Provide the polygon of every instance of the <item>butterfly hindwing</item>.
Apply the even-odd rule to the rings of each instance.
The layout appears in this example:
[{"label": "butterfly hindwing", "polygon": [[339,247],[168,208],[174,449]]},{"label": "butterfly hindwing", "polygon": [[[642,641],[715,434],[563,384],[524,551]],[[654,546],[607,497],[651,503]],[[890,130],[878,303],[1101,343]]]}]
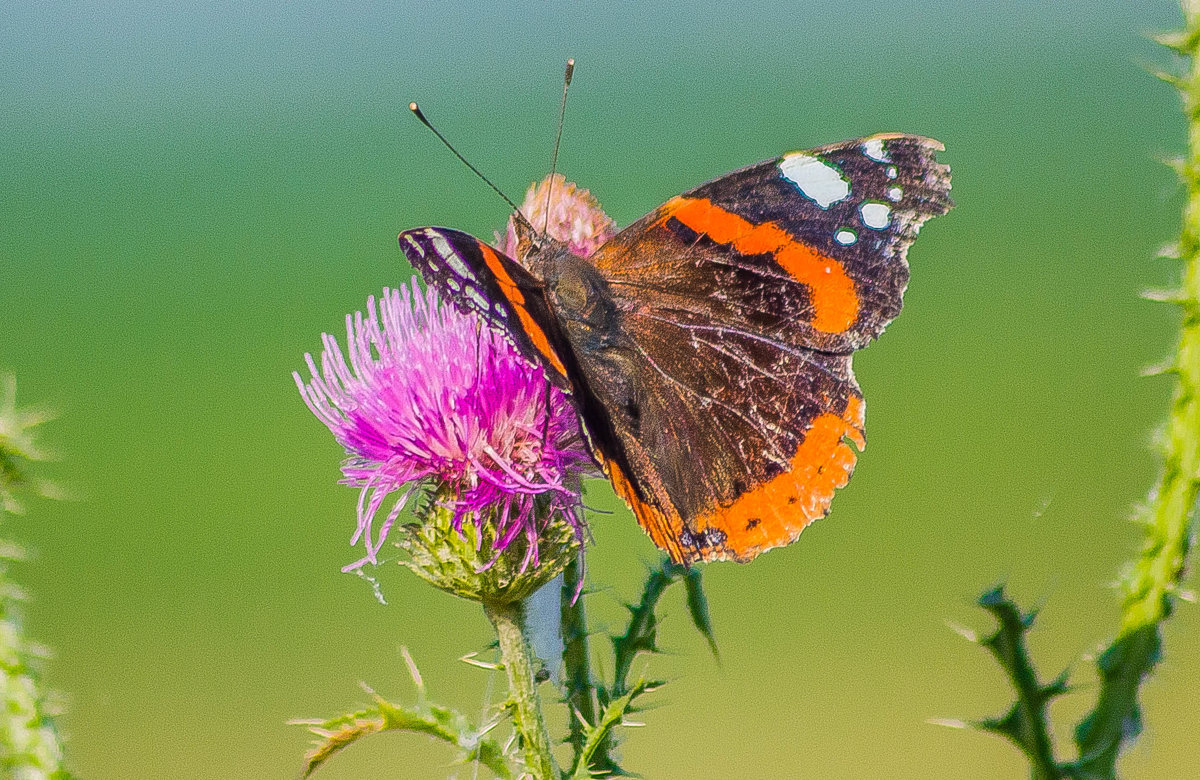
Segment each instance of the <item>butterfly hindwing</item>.
[{"label": "butterfly hindwing", "polygon": [[[608,284],[624,339],[620,361],[638,412],[620,395],[604,399],[623,451],[607,459],[616,462],[614,484],[656,542],[678,560],[751,559],[761,551],[792,542],[805,525],[826,513],[835,490],[846,483],[863,443],[863,402],[850,366],[850,354],[876,336],[899,311],[908,277],[906,251],[924,220],[948,210],[949,171],[935,161],[936,141],[889,134],[787,155],[736,171],[676,197],[617,235],[589,258]],[[611,355],[583,353],[578,357],[586,375],[597,377],[598,393],[611,386]]]},{"label": "butterfly hindwing", "polygon": [[[725,559],[748,561],[764,550],[792,541],[809,522],[825,515],[835,490],[848,481],[859,448],[863,446],[862,398],[851,372],[849,356],[783,347],[748,335],[659,318],[648,312],[622,314],[622,343],[601,352],[585,352],[577,358],[609,418],[620,448],[600,453],[616,489],[628,501],[650,536],[677,561]],[[597,424],[583,408],[585,423],[593,430]]]}]

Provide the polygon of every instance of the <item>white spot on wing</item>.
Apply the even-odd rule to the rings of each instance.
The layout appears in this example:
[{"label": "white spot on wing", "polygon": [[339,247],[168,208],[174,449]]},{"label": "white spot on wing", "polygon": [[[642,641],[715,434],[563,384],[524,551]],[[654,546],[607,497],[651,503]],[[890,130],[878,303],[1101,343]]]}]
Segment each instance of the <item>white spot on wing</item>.
[{"label": "white spot on wing", "polygon": [[424,257],[425,253],[419,242],[407,233],[403,235],[404,240],[409,244],[419,257]]},{"label": "white spot on wing", "polygon": [[857,239],[856,233],[852,230],[844,228],[835,233],[834,240],[843,245],[852,245]]},{"label": "white spot on wing", "polygon": [[490,303],[475,287],[467,285],[464,289],[465,294],[476,307],[481,311],[487,313],[490,308]]},{"label": "white spot on wing", "polygon": [[476,281],[476,276],[457,253],[452,253],[444,258],[454,273],[469,281]]},{"label": "white spot on wing", "polygon": [[870,228],[878,230],[884,229],[890,224],[891,214],[891,209],[887,204],[876,202],[865,202],[860,208],[860,212],[863,224]]},{"label": "white spot on wing", "polygon": [[889,179],[896,179],[898,176],[898,169],[894,165],[887,168],[886,174]]},{"label": "white spot on wing", "polygon": [[887,193],[887,197],[894,202],[899,202],[904,194],[900,187],[891,187]]},{"label": "white spot on wing", "polygon": [[884,148],[884,140],[881,138],[870,138],[863,142],[862,146],[864,154],[868,157],[879,162],[889,163],[893,161],[888,156]]},{"label": "white spot on wing", "polygon": [[796,186],[803,195],[816,203],[823,209],[828,209],[831,205],[848,197],[850,193],[850,184],[836,168],[818,158],[802,152],[796,152],[784,156],[778,165],[782,175]]},{"label": "white spot on wing", "polygon": [[433,230],[427,230],[426,234],[435,248],[435,250],[443,259],[447,259],[454,254],[446,238]]},{"label": "white spot on wing", "polygon": [[463,260],[461,256],[453,250],[446,238],[433,229],[426,229],[425,235],[430,240],[439,256],[446,262],[452,272],[469,281],[477,281],[476,276]]}]

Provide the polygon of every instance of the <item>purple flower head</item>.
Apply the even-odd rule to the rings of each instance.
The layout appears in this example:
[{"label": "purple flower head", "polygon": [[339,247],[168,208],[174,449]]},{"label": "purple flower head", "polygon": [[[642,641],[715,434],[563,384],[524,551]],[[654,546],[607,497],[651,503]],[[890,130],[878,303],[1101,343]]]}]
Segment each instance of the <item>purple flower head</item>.
[{"label": "purple flower head", "polygon": [[378,562],[376,557],[402,510],[418,492],[430,497],[424,522],[441,513],[460,539],[471,538],[477,551],[486,543],[494,555],[474,567],[481,571],[489,567],[517,540],[522,552],[518,571],[539,565],[539,545],[551,524],[573,530],[572,545],[582,540],[584,529],[579,500],[579,478],[591,462],[581,442],[579,424],[567,396],[548,384],[541,369],[531,365],[502,334],[487,327],[480,319],[442,303],[433,289],[421,293],[414,280],[411,286],[385,291],[379,301],[369,297],[366,312],[347,317],[347,349],[344,354],[335,338],[324,334],[319,370],[311,355],[305,355],[311,380],[293,374],[304,401],[350,455],[342,464],[343,482],[361,489],[354,545],[362,538],[367,555],[344,570]]},{"label": "purple flower head", "polygon": [[[573,183],[567,182],[562,174],[553,174],[540,182],[530,186],[520,210],[535,229],[542,230],[557,240],[567,243],[573,253],[585,257],[615,235],[615,225],[588,190],[579,188]],[[514,224],[510,217],[503,239],[497,234],[498,248],[511,257],[516,257],[518,240]],[[547,194],[550,198],[547,209]]]}]

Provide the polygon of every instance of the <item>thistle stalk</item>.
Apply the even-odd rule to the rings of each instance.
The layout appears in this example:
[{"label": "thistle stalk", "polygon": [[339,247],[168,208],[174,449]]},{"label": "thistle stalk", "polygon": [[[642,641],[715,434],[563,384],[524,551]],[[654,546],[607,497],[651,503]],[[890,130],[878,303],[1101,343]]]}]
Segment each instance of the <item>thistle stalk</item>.
[{"label": "thistle stalk", "polygon": [[1177,352],[1167,369],[1177,377],[1162,444],[1163,469],[1144,514],[1145,538],[1141,552],[1124,581],[1122,618],[1118,636],[1098,659],[1101,687],[1096,707],[1076,728],[1076,741],[1081,755],[1073,768],[1077,777],[1115,777],[1115,764],[1123,745],[1142,729],[1137,689],[1161,657],[1161,623],[1171,615],[1186,569],[1193,533],[1192,526],[1200,481],[1200,0],[1181,0],[1185,23],[1183,31],[1159,37],[1159,41],[1184,58],[1186,70],[1182,76],[1163,76],[1180,91],[1188,124],[1187,153],[1178,170],[1187,190],[1177,255],[1184,265],[1179,290],[1163,299],[1180,306],[1182,318]]},{"label": "thistle stalk", "polygon": [[570,711],[568,741],[571,745],[577,761],[587,740],[586,728],[597,723],[597,704],[595,687],[591,674],[591,662],[589,656],[587,627],[581,581],[582,567],[576,559],[568,564],[565,570],[561,594],[561,626],[563,642],[564,682],[566,693],[565,701]]},{"label": "thistle stalk", "polygon": [[[22,547],[0,538],[0,714],[0,777],[45,778],[49,780],[69,780],[70,776],[64,768],[63,748],[55,723],[56,708],[42,685],[39,667],[45,652],[27,638],[19,612],[19,602],[23,597],[20,589],[11,577],[10,563],[24,559]],[[16,380],[12,375],[0,376],[0,522],[22,508],[20,499],[27,495],[51,496],[53,492],[32,473],[31,465],[45,457],[35,445],[33,428],[49,419],[45,413],[16,407]]]},{"label": "thistle stalk", "polygon": [[1183,59],[1182,73],[1159,73],[1159,77],[1179,90],[1188,124],[1187,153],[1176,167],[1186,189],[1180,240],[1167,254],[1182,261],[1181,284],[1176,291],[1147,294],[1148,299],[1177,304],[1181,310],[1180,334],[1175,354],[1159,372],[1176,375],[1176,382],[1162,439],[1163,470],[1140,517],[1145,534],[1141,552],[1121,581],[1122,616],[1115,640],[1096,659],[1100,682],[1096,704],[1074,729],[1078,759],[1064,763],[1055,762],[1045,703],[1067,691],[1066,673],[1047,686],[1038,685],[1023,639],[1032,624],[1032,615],[1024,615],[997,589],[985,595],[980,604],[994,613],[1002,625],[985,643],[994,652],[1016,686],[1018,699],[1006,716],[981,722],[979,726],[1012,739],[1028,756],[1033,779],[1067,777],[1073,780],[1116,780],[1120,753],[1143,730],[1138,691],[1162,657],[1162,624],[1170,617],[1182,586],[1193,537],[1197,497],[1200,492],[1200,0],[1180,0],[1185,22],[1183,30],[1156,37]]},{"label": "thistle stalk", "polygon": [[1122,636],[1169,617],[1190,547],[1190,525],[1200,487],[1200,57],[1200,0],[1183,0],[1186,27],[1177,49],[1189,59],[1187,74],[1178,83],[1188,121],[1188,153],[1181,172],[1187,189],[1179,251],[1184,267],[1180,291],[1171,299],[1181,307],[1182,317],[1177,354],[1170,369],[1178,378],[1171,405],[1163,444],[1164,468],[1147,514],[1147,539],[1135,571],[1126,584],[1121,632]]},{"label": "thistle stalk", "polygon": [[527,769],[536,780],[559,780],[560,774],[551,751],[549,735],[543,716],[534,674],[533,656],[525,632],[524,604],[520,602],[501,602],[485,600],[482,605],[497,634],[502,662],[507,675],[513,720],[523,744]]}]

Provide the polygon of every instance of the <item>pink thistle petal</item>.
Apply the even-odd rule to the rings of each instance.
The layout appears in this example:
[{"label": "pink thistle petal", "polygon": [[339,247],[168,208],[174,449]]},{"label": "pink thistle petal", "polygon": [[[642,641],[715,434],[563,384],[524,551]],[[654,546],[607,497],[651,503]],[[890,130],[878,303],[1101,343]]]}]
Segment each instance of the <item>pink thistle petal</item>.
[{"label": "pink thistle petal", "polygon": [[[615,235],[615,224],[603,211],[595,197],[587,190],[567,181],[562,174],[556,174],[530,186],[520,210],[533,227],[560,241],[565,242],[573,253],[586,257]],[[517,256],[517,236],[513,222],[510,218],[503,240],[497,235],[498,248],[513,258]]]},{"label": "pink thistle petal", "polygon": [[[460,532],[468,516],[477,527],[493,521],[498,553],[522,535],[536,549],[526,551],[526,564],[538,561],[537,542],[541,529],[555,517],[565,519],[583,539],[578,490],[580,473],[590,468],[574,411],[564,393],[548,384],[541,369],[530,365],[501,334],[483,325],[479,319],[443,304],[433,289],[422,292],[414,283],[369,299],[365,311],[347,317],[346,350],[332,336],[324,335],[319,363],[306,354],[307,382],[297,372],[294,377],[304,402],[349,454],[342,465],[343,483],[360,488],[356,527],[351,544],[364,543],[366,555],[346,570],[374,563],[399,515],[417,490],[454,485],[453,527]],[[533,507],[535,496],[551,495],[549,516],[539,518]],[[399,493],[377,529],[375,521],[386,500]]]}]

